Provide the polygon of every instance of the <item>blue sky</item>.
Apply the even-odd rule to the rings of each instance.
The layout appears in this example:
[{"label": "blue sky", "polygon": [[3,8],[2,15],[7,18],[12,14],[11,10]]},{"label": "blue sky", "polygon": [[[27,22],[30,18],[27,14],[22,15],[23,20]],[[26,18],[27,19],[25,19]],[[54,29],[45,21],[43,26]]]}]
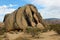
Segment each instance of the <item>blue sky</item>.
[{"label": "blue sky", "polygon": [[2,22],[4,18],[5,14],[11,13],[12,12],[18,8],[19,7],[23,6],[27,4],[32,4],[36,6],[38,10],[41,14],[43,18],[60,18],[60,0],[0,0],[0,21]]}]

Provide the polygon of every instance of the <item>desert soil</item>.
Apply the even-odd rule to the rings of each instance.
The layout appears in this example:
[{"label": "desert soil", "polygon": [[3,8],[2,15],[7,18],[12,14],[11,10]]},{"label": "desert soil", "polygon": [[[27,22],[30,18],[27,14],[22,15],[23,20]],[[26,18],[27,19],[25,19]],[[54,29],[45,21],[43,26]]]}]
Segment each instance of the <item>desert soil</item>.
[{"label": "desert soil", "polygon": [[56,32],[52,31],[49,31],[41,34],[39,39],[34,39],[37,40],[60,40],[60,34],[59,36]]},{"label": "desert soil", "polygon": [[[60,34],[59,36],[56,32],[52,31],[47,31],[49,32],[41,33],[39,34],[39,38],[31,38],[31,40],[60,40]],[[0,37],[0,39],[1,39],[1,38]]]}]

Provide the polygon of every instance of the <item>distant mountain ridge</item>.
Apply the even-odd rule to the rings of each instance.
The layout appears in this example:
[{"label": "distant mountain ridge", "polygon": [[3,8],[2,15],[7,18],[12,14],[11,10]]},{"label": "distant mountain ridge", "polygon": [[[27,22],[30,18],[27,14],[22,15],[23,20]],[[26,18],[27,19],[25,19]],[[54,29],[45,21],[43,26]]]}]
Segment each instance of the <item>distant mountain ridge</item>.
[{"label": "distant mountain ridge", "polygon": [[46,22],[48,24],[60,24],[60,19],[58,18],[46,18],[48,19],[43,19],[45,23]]},{"label": "distant mountain ridge", "polygon": [[44,20],[60,20],[60,18],[47,18]]}]

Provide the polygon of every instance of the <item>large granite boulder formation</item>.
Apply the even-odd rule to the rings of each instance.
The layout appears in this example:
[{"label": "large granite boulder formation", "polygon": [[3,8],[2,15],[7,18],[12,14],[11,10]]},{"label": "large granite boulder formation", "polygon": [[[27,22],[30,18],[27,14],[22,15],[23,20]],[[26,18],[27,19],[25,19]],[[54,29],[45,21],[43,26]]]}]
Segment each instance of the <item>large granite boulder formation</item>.
[{"label": "large granite boulder formation", "polygon": [[10,14],[6,14],[4,20],[3,21],[5,25],[6,29],[6,31],[19,30],[24,30],[28,27],[30,26],[33,27],[37,27],[38,25],[38,28],[43,29],[44,29],[45,25],[43,22],[42,18],[36,7],[33,5],[29,4],[27,5],[26,5],[22,7],[20,7],[12,13]]}]

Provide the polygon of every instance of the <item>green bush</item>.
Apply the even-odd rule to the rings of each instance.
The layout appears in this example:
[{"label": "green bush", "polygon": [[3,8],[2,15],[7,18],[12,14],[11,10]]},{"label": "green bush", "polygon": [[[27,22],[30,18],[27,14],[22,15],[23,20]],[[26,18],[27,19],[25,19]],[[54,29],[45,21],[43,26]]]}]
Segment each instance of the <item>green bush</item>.
[{"label": "green bush", "polygon": [[33,27],[35,28],[31,27],[28,27],[26,30],[26,32],[30,34],[34,37],[36,35],[38,35],[41,30],[39,28]]},{"label": "green bush", "polygon": [[59,34],[60,34],[60,24],[56,24],[54,25],[48,25],[50,26],[50,30],[54,30],[55,31]]}]

